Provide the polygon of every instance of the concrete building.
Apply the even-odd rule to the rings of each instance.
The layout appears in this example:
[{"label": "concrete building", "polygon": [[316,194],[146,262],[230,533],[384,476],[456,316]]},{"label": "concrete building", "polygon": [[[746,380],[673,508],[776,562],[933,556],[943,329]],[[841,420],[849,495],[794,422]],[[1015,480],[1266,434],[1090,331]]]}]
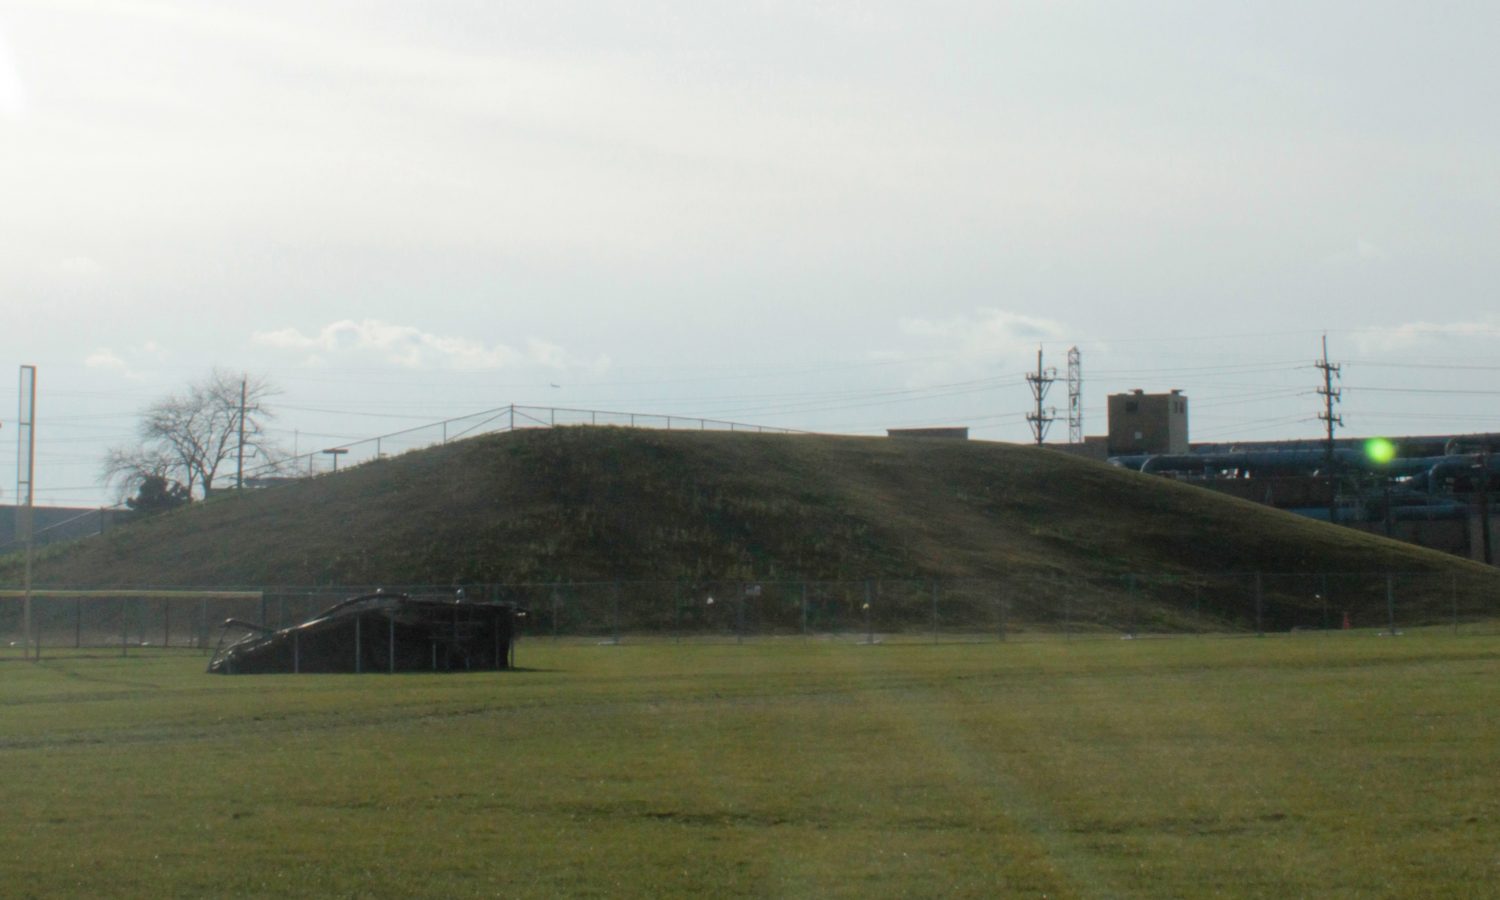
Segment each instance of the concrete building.
[{"label": "concrete building", "polygon": [[1175,389],[1167,394],[1146,394],[1143,390],[1137,389],[1129,393],[1109,395],[1108,400],[1108,452],[1110,456],[1146,454],[1184,454],[1189,452],[1187,398]]}]

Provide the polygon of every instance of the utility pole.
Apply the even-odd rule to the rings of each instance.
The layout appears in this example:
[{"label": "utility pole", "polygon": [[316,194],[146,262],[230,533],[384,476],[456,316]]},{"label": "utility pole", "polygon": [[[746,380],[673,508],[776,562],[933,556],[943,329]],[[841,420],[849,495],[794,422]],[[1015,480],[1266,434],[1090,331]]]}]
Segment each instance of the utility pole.
[{"label": "utility pole", "polygon": [[1336,470],[1334,436],[1334,428],[1343,426],[1342,417],[1333,413],[1334,404],[1341,402],[1341,390],[1336,390],[1332,387],[1333,379],[1341,376],[1341,365],[1330,364],[1328,357],[1327,337],[1325,332],[1322,338],[1322,358],[1313,364],[1323,373],[1323,385],[1316,391],[1324,399],[1324,410],[1317,417],[1326,425],[1325,451],[1325,475],[1328,486],[1328,511],[1330,524],[1336,521],[1338,479]]},{"label": "utility pole", "polygon": [[1025,376],[1033,394],[1035,403],[1035,412],[1027,414],[1026,418],[1031,426],[1035,442],[1039,447],[1043,444],[1047,429],[1055,418],[1055,408],[1044,408],[1044,400],[1049,389],[1056,380],[1056,368],[1043,369],[1043,349],[1039,346],[1037,354],[1037,368],[1035,373],[1029,373]]},{"label": "utility pole", "polygon": [[239,409],[237,478],[236,487],[237,491],[242,491],[243,487],[244,467],[245,424],[247,391],[247,381],[242,376],[241,395]]},{"label": "utility pole", "polygon": [[1078,348],[1075,346],[1069,349],[1067,356],[1067,379],[1069,395],[1069,415],[1068,419],[1069,429],[1068,444],[1083,444],[1083,431],[1081,401],[1082,378],[1081,373],[1081,354]]}]

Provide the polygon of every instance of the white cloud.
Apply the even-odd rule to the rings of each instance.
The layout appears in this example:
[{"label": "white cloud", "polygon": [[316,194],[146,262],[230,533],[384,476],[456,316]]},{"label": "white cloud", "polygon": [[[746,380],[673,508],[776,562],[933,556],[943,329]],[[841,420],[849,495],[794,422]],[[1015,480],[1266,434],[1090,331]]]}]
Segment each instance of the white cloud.
[{"label": "white cloud", "polygon": [[366,364],[388,364],[403,368],[473,370],[509,368],[531,365],[554,369],[581,367],[599,368],[608,366],[608,359],[588,361],[574,356],[559,345],[537,338],[528,338],[523,350],[499,343],[489,345],[467,338],[429,333],[414,326],[394,324],[375,319],[335,321],[310,335],[292,327],[256,333],[252,336],[253,343],[267,348],[304,354],[308,365],[324,365],[356,359]]},{"label": "white cloud", "polygon": [[902,333],[927,345],[911,352],[932,359],[910,378],[910,386],[990,376],[1034,368],[1035,353],[1039,344],[1064,340],[1068,329],[1062,323],[1049,319],[990,308],[979,308],[971,313],[939,320],[911,317],[902,319],[899,324]]},{"label": "white cloud", "polygon": [[167,359],[168,353],[154,340],[147,340],[142,345],[128,347],[122,354],[108,347],[98,348],[84,358],[84,366],[89,369],[113,373],[132,380],[139,380],[145,377],[140,370],[142,363],[147,370],[154,364],[160,364]]},{"label": "white cloud", "polygon": [[79,255],[62,255],[42,262],[42,274],[47,284],[60,289],[76,292],[94,289],[101,285],[104,279],[104,269],[98,261],[91,257]]},{"label": "white cloud", "polygon": [[110,372],[126,378],[135,379],[140,377],[121,356],[107,348],[99,348],[84,358],[84,364],[86,368]]},{"label": "white cloud", "polygon": [[1063,340],[1066,330],[1064,325],[1054,320],[999,310],[984,308],[970,314],[939,320],[904,318],[900,324],[902,332],[913,337],[928,338],[947,343],[955,356],[967,359],[983,358],[993,361],[1011,358],[1034,349],[1040,343]]},{"label": "white cloud", "polygon": [[1500,335],[1500,318],[1490,317],[1481,321],[1441,323],[1420,321],[1405,323],[1393,327],[1363,329],[1354,333],[1354,339],[1359,351],[1362,355],[1382,354],[1431,347],[1439,342],[1450,342],[1455,339],[1479,338],[1492,340]]},{"label": "white cloud", "polygon": [[1352,245],[1342,249],[1326,257],[1325,262],[1334,265],[1353,265],[1378,261],[1387,258],[1386,250],[1363,236],[1354,241]]},{"label": "white cloud", "polygon": [[0,31],[0,119],[20,119],[26,113],[28,106],[27,95],[18,73],[4,33]]}]

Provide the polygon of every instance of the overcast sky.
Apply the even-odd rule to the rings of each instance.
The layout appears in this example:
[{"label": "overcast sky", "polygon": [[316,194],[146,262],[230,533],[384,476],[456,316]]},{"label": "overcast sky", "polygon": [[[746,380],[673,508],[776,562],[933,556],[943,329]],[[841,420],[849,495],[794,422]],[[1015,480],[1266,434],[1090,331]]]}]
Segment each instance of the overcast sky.
[{"label": "overcast sky", "polygon": [[[1105,394],[1137,387],[1188,393],[1194,440],[1297,438],[1318,435],[1315,358],[1325,331],[1348,388],[1342,410],[1350,435],[1500,431],[1495,285],[1500,274],[1500,7],[1491,2],[1082,3],[606,2],[11,0],[0,12],[0,363],[39,366],[37,502],[96,505],[116,499],[96,481],[104,448],[129,441],[139,408],[217,366],[267,377],[279,386],[279,437],[303,452],[511,403],[678,414],[855,434],[917,424],[969,424],[978,439],[1027,440],[1028,370],[1040,344],[1059,371],[1072,345],[1083,352],[1085,431],[1102,434]],[[0,473],[15,471],[14,398],[0,403]],[[1048,401],[1066,415],[1067,387],[1059,381]],[[0,502],[14,499],[14,478],[0,474]]]}]

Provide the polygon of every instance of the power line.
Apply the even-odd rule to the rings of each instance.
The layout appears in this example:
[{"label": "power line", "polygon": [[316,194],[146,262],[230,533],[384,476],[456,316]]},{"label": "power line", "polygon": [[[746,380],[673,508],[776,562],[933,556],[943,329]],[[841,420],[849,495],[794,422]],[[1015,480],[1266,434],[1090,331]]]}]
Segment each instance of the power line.
[{"label": "power line", "polygon": [[1375,387],[1348,385],[1345,390],[1362,392],[1457,395],[1500,396],[1500,390],[1445,389],[1431,388],[1399,388]]},{"label": "power line", "polygon": [[1467,371],[1500,371],[1500,366],[1486,365],[1463,365],[1453,364],[1417,363],[1385,362],[1355,359],[1349,359],[1347,363],[1370,367]]},{"label": "power line", "polygon": [[1096,375],[1120,376],[1125,375],[1149,375],[1156,374],[1175,375],[1195,373],[1210,373],[1215,372],[1240,373],[1280,371],[1291,371],[1304,367],[1299,360],[1205,366],[1157,367],[1134,369],[1108,369],[1094,370]]}]

